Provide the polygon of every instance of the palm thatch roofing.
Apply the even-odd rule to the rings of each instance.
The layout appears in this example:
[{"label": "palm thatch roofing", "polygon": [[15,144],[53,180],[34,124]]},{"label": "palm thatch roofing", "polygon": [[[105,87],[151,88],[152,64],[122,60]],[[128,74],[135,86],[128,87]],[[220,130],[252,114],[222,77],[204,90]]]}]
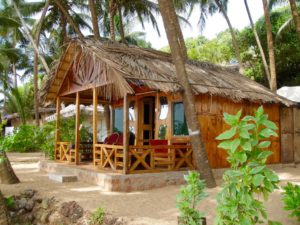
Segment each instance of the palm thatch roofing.
[{"label": "palm thatch roofing", "polygon": [[[60,93],[66,78],[71,72],[77,83],[81,85],[81,90],[85,90],[94,87],[99,87],[100,93],[102,97],[109,100],[122,98],[126,93],[135,94],[133,86],[145,86],[153,90],[159,90],[165,92],[175,93],[181,90],[181,88],[176,77],[175,67],[169,54],[154,50],[144,49],[134,46],[128,46],[123,44],[107,42],[98,42],[87,39],[83,41],[77,40],[73,40],[68,44],[64,53],[56,65],[52,67],[52,73],[48,76],[44,82],[40,92],[40,97],[43,102],[53,102]],[[193,93],[196,95],[201,94],[215,95],[225,97],[237,102],[244,100],[261,103],[277,103],[289,106],[294,103],[272,92],[267,88],[229,68],[218,66],[208,63],[192,61],[186,62],[186,68]]]}]

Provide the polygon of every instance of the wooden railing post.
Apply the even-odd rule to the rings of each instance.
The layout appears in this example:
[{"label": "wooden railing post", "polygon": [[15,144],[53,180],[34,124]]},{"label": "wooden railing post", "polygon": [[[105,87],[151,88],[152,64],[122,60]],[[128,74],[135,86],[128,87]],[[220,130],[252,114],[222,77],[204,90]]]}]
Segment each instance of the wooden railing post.
[{"label": "wooden railing post", "polygon": [[124,97],[123,112],[124,114],[123,119],[124,119],[123,126],[123,144],[124,148],[123,169],[123,173],[126,174],[128,173],[128,169],[129,151],[129,105],[128,96],[127,93]]},{"label": "wooden railing post", "polygon": [[75,164],[78,165],[79,163],[79,151],[80,139],[79,134],[80,118],[80,95],[78,91],[76,94],[76,115],[75,132]]},{"label": "wooden railing post", "polygon": [[96,152],[97,136],[97,111],[98,103],[97,88],[93,88],[93,162],[94,166],[96,166],[96,162],[95,160],[96,156]]},{"label": "wooden railing post", "polygon": [[[54,145],[55,151],[54,151],[55,153],[55,160],[57,160],[57,152],[56,154],[57,149],[57,145],[60,140],[60,98],[58,95],[56,102],[56,128],[55,141],[56,139],[55,143],[55,147]],[[60,151],[60,148],[59,149]]]}]

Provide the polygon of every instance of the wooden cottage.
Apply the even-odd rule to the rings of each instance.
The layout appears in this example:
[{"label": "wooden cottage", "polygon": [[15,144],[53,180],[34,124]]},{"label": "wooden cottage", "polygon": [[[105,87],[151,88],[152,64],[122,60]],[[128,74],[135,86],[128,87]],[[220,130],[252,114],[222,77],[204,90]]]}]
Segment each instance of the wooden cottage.
[{"label": "wooden cottage", "polygon": [[[57,111],[57,127],[55,153],[56,160],[80,164],[86,147],[79,142],[79,110],[80,104],[94,105],[93,122],[93,129],[94,137],[90,147],[92,154],[92,162],[97,168],[110,170],[125,173],[135,173],[189,169],[194,168],[188,131],[185,119],[180,86],[176,78],[174,65],[169,54],[157,51],[107,42],[84,41],[74,40],[69,43],[63,55],[44,85],[41,92],[41,97],[45,103],[56,101]],[[211,168],[221,168],[227,166],[225,151],[217,148],[216,136],[228,128],[223,121],[223,112],[235,113],[241,108],[245,114],[250,114],[260,105],[264,106],[265,112],[269,114],[269,118],[280,127],[280,108],[292,106],[291,102],[273,93],[266,88],[230,69],[202,62],[188,61],[186,67],[190,82],[195,96],[197,113]],[[60,123],[60,102],[76,104],[77,108],[76,121],[76,132],[75,143],[61,142],[59,129]],[[97,107],[99,103],[108,109],[107,130],[110,135],[104,140],[97,140]],[[286,149],[287,153],[283,154],[281,146],[281,134],[273,139],[271,148],[274,153],[269,159],[269,163],[280,163],[284,154],[285,161],[292,161],[293,149]]]}]

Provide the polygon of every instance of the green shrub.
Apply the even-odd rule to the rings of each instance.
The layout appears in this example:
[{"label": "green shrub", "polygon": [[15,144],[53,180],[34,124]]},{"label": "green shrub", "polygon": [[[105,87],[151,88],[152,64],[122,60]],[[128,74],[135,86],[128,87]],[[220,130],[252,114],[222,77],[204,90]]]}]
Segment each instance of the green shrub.
[{"label": "green shrub", "polygon": [[[7,136],[1,138],[0,142],[0,146],[1,150],[7,151],[24,152],[43,151],[49,158],[54,159],[55,132],[56,130],[55,121],[51,121],[53,122],[48,122],[42,125],[40,128],[33,125],[21,125],[20,127],[16,128],[12,135]],[[70,118],[65,118],[61,120],[60,131],[60,137],[61,141],[67,141],[74,145],[75,141],[75,118],[74,117]],[[84,125],[80,130],[80,141],[92,141],[92,135]],[[81,116],[81,123],[85,119]]]},{"label": "green shrub", "polygon": [[95,212],[92,213],[89,220],[89,224],[94,225],[100,225],[104,222],[105,214],[105,210],[103,208],[99,207],[100,208],[97,208]]},{"label": "green shrub", "polygon": [[[266,201],[270,193],[277,189],[277,185],[279,181],[278,177],[273,171],[266,167],[266,160],[273,152],[265,150],[271,145],[271,142],[266,140],[272,136],[277,136],[276,132],[277,128],[275,124],[268,120],[268,116],[264,113],[263,108],[259,107],[255,112],[255,116],[246,116],[241,119],[241,110],[235,115],[224,114],[224,120],[231,128],[218,136],[216,140],[222,140],[218,147],[225,149],[228,154],[227,161],[231,164],[231,168],[225,172],[223,176],[224,182],[222,191],[218,194],[217,201],[218,203],[216,224],[221,225],[234,225],[247,224],[252,225],[258,223],[263,223],[267,220],[267,216],[265,208],[259,197],[262,195]],[[281,223],[269,221],[269,224],[279,224]]]},{"label": "green shrub", "polygon": [[180,192],[177,197],[177,208],[179,209],[180,213],[180,221],[179,219],[180,224],[189,225],[196,225],[201,224],[202,220],[204,216],[204,213],[197,210],[197,207],[200,201],[204,199],[207,196],[204,192],[205,184],[201,179],[200,181],[200,177],[199,173],[195,172],[189,172],[189,174],[184,176],[185,181],[186,179],[187,185],[181,188]]},{"label": "green shrub", "polygon": [[284,189],[283,195],[284,209],[291,212],[289,216],[292,217],[296,217],[299,222],[300,222],[300,186],[298,185],[293,185],[292,183],[288,183],[283,189]]},{"label": "green shrub", "polygon": [[2,138],[0,142],[0,146],[2,150],[8,151],[23,152],[30,152],[37,151],[40,149],[39,136],[39,128],[33,125],[22,125],[20,126],[14,130],[13,134]]}]

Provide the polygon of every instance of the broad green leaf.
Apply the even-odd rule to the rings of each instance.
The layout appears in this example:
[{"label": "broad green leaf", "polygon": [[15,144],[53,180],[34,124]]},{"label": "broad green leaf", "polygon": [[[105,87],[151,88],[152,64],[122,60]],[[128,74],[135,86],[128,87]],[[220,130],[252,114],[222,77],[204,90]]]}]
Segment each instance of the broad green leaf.
[{"label": "broad green leaf", "polygon": [[247,161],[247,155],[243,152],[239,152],[239,154],[237,154],[237,157],[241,164],[242,163],[243,163]]},{"label": "broad green leaf", "polygon": [[237,124],[238,120],[239,119],[235,116],[237,115],[231,115],[227,113],[224,113],[224,120],[227,124],[231,126],[235,126]]},{"label": "broad green leaf", "polygon": [[263,122],[263,126],[264,125],[268,128],[273,130],[277,130],[278,128],[275,123],[269,120],[267,120]]},{"label": "broad green leaf", "polygon": [[255,118],[252,116],[246,115],[248,116],[246,116],[241,120],[246,122],[251,121],[255,121]]},{"label": "broad green leaf", "polygon": [[260,106],[256,111],[255,113],[255,117],[258,118],[262,116],[264,112],[263,107],[264,106]]},{"label": "broad green leaf", "polygon": [[252,182],[254,186],[259,187],[257,186],[261,185],[264,179],[264,176],[260,174],[255,174],[257,175],[254,175]]},{"label": "broad green leaf", "polygon": [[273,154],[273,152],[271,151],[263,151],[256,157],[259,159],[265,159],[269,157],[269,156]]},{"label": "broad green leaf", "polygon": [[232,140],[227,140],[222,142],[216,147],[228,150],[231,149],[232,144]]},{"label": "broad green leaf", "polygon": [[251,148],[251,144],[248,140],[247,142],[244,142],[241,146],[243,150],[247,151],[251,151],[252,147]]},{"label": "broad green leaf", "polygon": [[253,168],[252,168],[250,172],[250,174],[256,174],[262,171],[266,166],[258,166]]},{"label": "broad green leaf", "polygon": [[241,171],[233,170],[228,170],[224,173],[227,175],[233,177],[241,176],[242,174],[242,172]]},{"label": "broad green leaf", "polygon": [[262,141],[264,142],[260,142],[258,146],[258,148],[263,148],[261,149],[268,148],[271,144],[271,142],[269,141]]},{"label": "broad green leaf", "polygon": [[241,217],[243,218],[240,220],[241,225],[252,225],[252,224],[250,219],[245,217]]},{"label": "broad green leaf", "polygon": [[239,134],[242,138],[249,139],[250,137],[249,133],[247,129],[241,129],[239,132]]},{"label": "broad green leaf", "polygon": [[236,127],[235,127],[231,128],[232,129],[226,131],[222,133],[218,136],[215,138],[218,140],[226,140],[232,138],[236,133]]},{"label": "broad green leaf", "polygon": [[267,138],[271,136],[273,136],[277,137],[278,136],[277,133],[272,130],[268,128],[266,128],[262,130],[259,132],[260,137],[261,136]]}]

